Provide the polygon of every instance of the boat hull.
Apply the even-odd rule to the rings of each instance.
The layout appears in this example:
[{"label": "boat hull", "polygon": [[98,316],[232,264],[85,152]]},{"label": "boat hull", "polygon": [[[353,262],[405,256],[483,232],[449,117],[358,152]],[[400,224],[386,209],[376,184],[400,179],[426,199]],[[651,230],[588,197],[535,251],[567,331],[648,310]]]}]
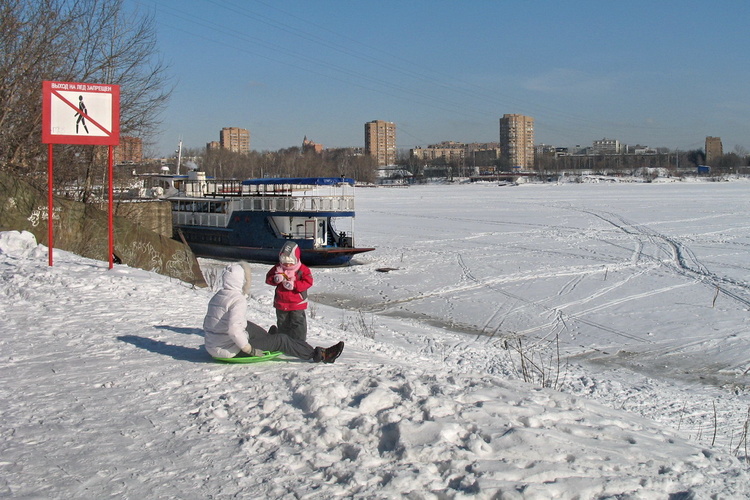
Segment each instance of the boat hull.
[{"label": "boat hull", "polygon": [[[281,245],[277,248],[268,248],[219,245],[202,243],[188,242],[190,249],[196,256],[224,260],[244,260],[250,262],[274,264],[278,262],[278,258]],[[336,267],[349,265],[354,255],[374,250],[374,248],[341,248],[301,249],[301,261],[307,265],[313,267]]]}]

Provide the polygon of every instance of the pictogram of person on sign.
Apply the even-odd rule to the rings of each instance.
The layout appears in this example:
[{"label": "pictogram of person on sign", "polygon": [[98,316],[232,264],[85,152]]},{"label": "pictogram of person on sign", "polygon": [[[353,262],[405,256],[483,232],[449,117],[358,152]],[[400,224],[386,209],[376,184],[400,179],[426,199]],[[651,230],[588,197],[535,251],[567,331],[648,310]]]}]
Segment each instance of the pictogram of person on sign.
[{"label": "pictogram of person on sign", "polygon": [[76,124],[76,133],[78,133],[79,128],[79,124],[82,124],[87,134],[89,133],[85,121],[84,114],[87,114],[87,109],[83,101],[83,96],[79,94],[79,102],[78,106],[79,112],[74,115],[77,117]]}]

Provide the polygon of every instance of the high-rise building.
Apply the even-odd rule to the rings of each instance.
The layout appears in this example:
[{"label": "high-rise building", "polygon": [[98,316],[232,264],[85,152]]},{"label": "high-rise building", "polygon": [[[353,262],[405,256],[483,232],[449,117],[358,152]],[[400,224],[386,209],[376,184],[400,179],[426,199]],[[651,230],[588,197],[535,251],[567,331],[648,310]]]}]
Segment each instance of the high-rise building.
[{"label": "high-rise building", "polygon": [[227,149],[231,151],[246,154],[250,152],[250,135],[249,130],[235,127],[224,127],[220,132],[220,144],[222,149]]},{"label": "high-rise building", "polygon": [[509,166],[526,170],[534,169],[534,118],[517,114],[506,114],[499,120],[500,130],[499,136],[502,158],[507,161]]},{"label": "high-rise building", "polygon": [[723,149],[722,142],[720,137],[706,137],[705,142],[705,150],[706,156],[705,161],[707,165],[711,166],[719,157],[723,156]]},{"label": "high-rise building", "polygon": [[382,166],[395,165],[397,157],[396,142],[396,123],[376,120],[371,122],[365,123],[365,154],[375,158],[378,166]]}]

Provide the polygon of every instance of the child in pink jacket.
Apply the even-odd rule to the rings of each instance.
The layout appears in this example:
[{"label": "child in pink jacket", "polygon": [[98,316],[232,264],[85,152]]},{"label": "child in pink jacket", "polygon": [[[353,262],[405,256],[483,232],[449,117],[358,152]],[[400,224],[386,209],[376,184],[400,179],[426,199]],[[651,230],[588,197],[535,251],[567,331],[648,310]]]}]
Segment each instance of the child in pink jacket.
[{"label": "child in pink jacket", "polygon": [[313,284],[313,279],[310,269],[301,262],[301,251],[296,243],[289,241],[283,245],[279,255],[279,263],[271,268],[266,275],[266,283],[276,287],[274,299],[274,305],[276,312],[278,329],[295,339],[306,342],[307,331],[306,312],[308,303],[307,298],[307,291]]}]

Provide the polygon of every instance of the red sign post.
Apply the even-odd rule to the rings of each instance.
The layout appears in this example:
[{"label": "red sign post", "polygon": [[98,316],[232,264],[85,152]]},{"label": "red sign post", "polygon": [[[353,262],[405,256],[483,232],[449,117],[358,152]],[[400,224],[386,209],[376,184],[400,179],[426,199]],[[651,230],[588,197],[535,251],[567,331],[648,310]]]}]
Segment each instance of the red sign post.
[{"label": "red sign post", "polygon": [[112,147],[119,144],[119,122],[120,115],[119,98],[120,90],[118,85],[43,81],[42,142],[48,144],[48,223],[49,265],[53,266],[53,144],[108,145],[108,188],[109,198],[108,217],[109,239],[109,269],[113,268],[114,243],[113,226],[113,156]]}]

